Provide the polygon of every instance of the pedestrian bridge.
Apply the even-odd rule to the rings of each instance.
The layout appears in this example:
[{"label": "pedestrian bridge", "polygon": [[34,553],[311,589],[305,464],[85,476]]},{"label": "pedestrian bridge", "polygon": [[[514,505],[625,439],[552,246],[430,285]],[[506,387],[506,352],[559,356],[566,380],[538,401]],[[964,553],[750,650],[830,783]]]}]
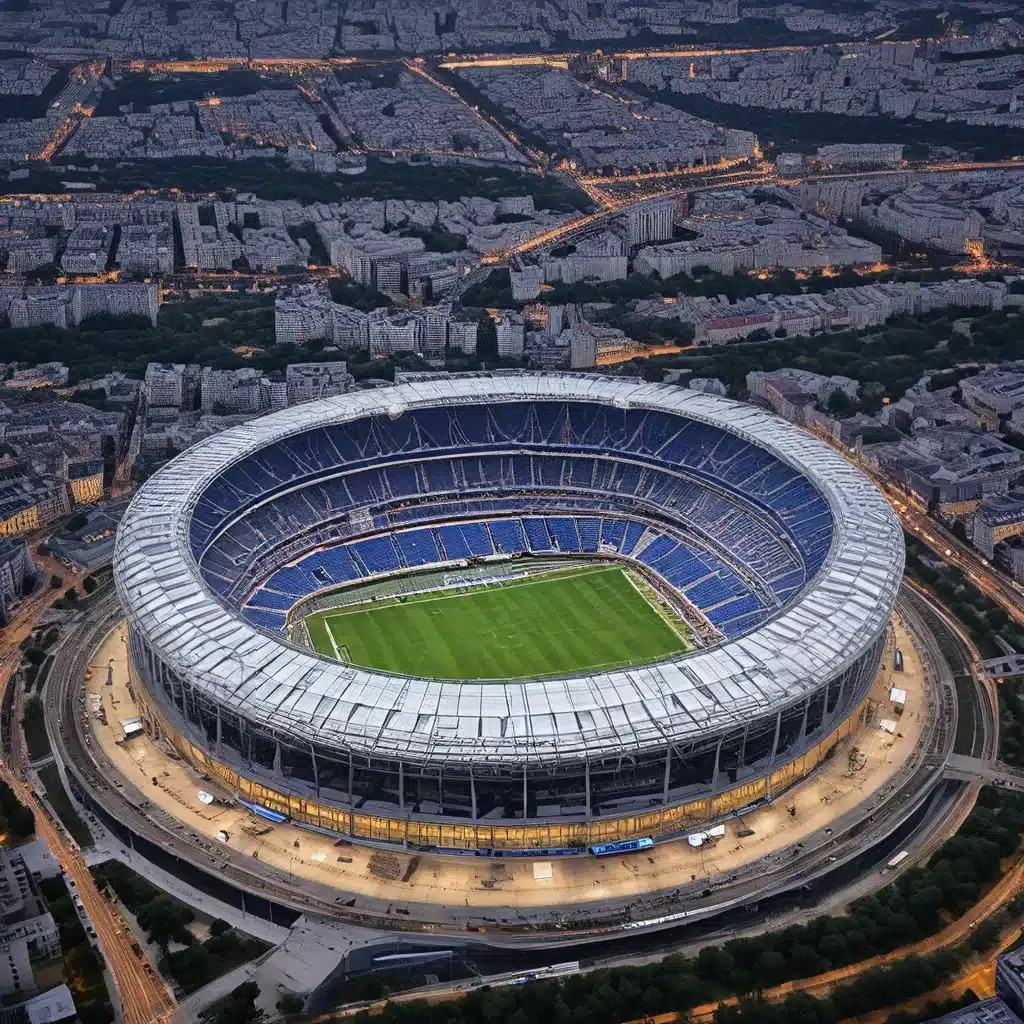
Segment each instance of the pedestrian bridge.
[{"label": "pedestrian bridge", "polygon": [[1024,655],[1020,654],[1003,655],[996,658],[985,660],[984,667],[987,677],[996,679],[1019,677],[1024,676]]},{"label": "pedestrian bridge", "polygon": [[1024,768],[1017,768],[996,760],[989,760],[962,755],[952,754],[948,759],[943,774],[949,778],[977,782],[1024,792]]}]

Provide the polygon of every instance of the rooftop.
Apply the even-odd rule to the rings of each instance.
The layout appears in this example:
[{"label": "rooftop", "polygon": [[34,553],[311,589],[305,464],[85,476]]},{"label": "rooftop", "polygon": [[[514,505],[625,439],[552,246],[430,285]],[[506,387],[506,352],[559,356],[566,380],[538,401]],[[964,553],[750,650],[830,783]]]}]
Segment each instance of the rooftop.
[{"label": "rooftop", "polygon": [[[200,442],[145,483],[121,524],[115,554],[115,582],[135,625],[170,667],[228,707],[312,741],[371,751],[377,756],[458,756],[485,761],[501,756],[550,761],[694,738],[720,727],[790,704],[855,663],[876,640],[889,618],[903,571],[902,532],[889,507],[871,482],[823,444],[800,430],[753,407],[670,386],[581,374],[465,375],[358,392],[285,410]],[[833,543],[827,559],[802,596],[761,627],[731,642],[641,668],[551,680],[483,683],[395,677],[329,661],[254,628],[207,591],[198,574],[188,541],[192,505],[215,478],[238,460],[272,442],[315,427],[424,407],[476,404],[496,400],[588,402],[661,411],[717,426],[766,448],[805,475],[828,501],[834,522]],[[581,732],[580,716],[599,723]]]}]

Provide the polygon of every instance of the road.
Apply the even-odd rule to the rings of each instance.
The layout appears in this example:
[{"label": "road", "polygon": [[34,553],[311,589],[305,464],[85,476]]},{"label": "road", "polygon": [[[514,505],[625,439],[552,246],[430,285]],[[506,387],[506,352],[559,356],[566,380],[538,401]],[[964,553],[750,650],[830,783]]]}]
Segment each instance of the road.
[{"label": "road", "polygon": [[[167,1021],[173,1002],[163,984],[151,973],[148,963],[133,952],[131,937],[108,901],[100,894],[76,844],[50,818],[47,810],[24,778],[24,764],[0,760],[0,778],[9,785],[21,803],[33,810],[37,833],[47,844],[66,872],[74,881],[85,909],[96,930],[101,949],[119,994],[125,1024],[156,1024]],[[4,630],[0,646],[0,704],[10,682],[19,657],[18,644],[30,633],[42,614],[63,591],[44,590],[23,603],[12,623]],[[65,583],[74,584],[76,577],[65,571]]]},{"label": "road", "polygon": [[[922,956],[953,947],[965,940],[976,926],[998,912],[1016,895],[1024,881],[1024,858],[1019,858],[997,884],[967,913],[934,935],[884,954],[817,975],[784,983],[764,990],[761,997],[768,1002],[780,1002],[797,993],[819,998],[827,997],[839,986],[852,981],[872,969],[889,965],[895,960],[915,955]],[[673,1012],[632,1020],[625,1024],[673,1024],[685,1022],[712,1022],[719,1006],[737,1004],[736,997],[699,1005],[687,1012],[677,1013]],[[421,991],[397,994],[386,1001],[393,1003],[410,1002],[425,998],[430,1003],[447,1002],[462,998],[467,994],[464,982],[425,993]],[[315,1020],[325,1022],[361,1012],[368,1007],[365,1003],[323,1015]],[[965,971],[965,979],[985,976],[987,967],[974,965]],[[896,1007],[888,1007],[876,1017],[880,1024]],[[381,1001],[370,1005],[372,1011],[379,1012],[387,1003]],[[592,969],[605,969],[601,963]],[[875,1020],[874,1016],[860,1021]],[[968,985],[965,980],[961,993]]]},{"label": "road", "polygon": [[1011,581],[996,571],[982,554],[956,537],[930,516],[927,511],[914,504],[905,492],[884,477],[867,466],[854,450],[814,431],[815,436],[829,443],[835,450],[872,479],[889,502],[907,532],[914,535],[944,561],[963,570],[972,584],[999,606],[1019,625],[1024,626],[1024,592]]},{"label": "road", "polygon": [[946,777],[987,782],[993,785],[1019,791],[1024,790],[1024,770],[1007,765],[999,761],[953,754],[949,759],[945,771]]},{"label": "road", "polygon": [[[911,956],[924,956],[953,947],[964,941],[975,927],[999,911],[1016,895],[1024,881],[1024,858],[1020,858],[1002,878],[970,911],[935,935],[884,954],[808,978],[785,983],[762,991],[762,998],[768,1002],[780,1002],[797,993],[819,998],[827,997],[838,987],[875,968],[888,966],[895,960]],[[738,999],[731,998],[718,1002],[703,1004],[693,1008],[688,1014],[670,1013],[630,1021],[625,1024],[672,1024],[686,1020],[690,1022],[712,1022],[719,1005],[736,1005]],[[984,981],[990,974],[992,959],[983,964],[967,966],[959,980],[950,986],[953,990],[943,989],[915,999],[906,1008],[912,1008],[938,996],[944,998],[963,993],[976,980]],[[900,1005],[886,1007],[869,1015],[856,1018],[861,1024],[882,1024],[895,1010],[905,1008]],[[1002,941],[999,951],[1003,951],[1012,944],[1013,938]]]},{"label": "road", "polygon": [[[995,984],[996,958],[1020,941],[1022,936],[1019,926],[1010,930],[1001,940],[995,950],[979,963],[973,960],[963,967],[957,977],[938,989],[895,1006],[891,1006],[857,1018],[856,1024],[884,1024],[895,1011],[917,1013],[927,1008],[929,1003],[960,998],[970,990],[981,1000],[996,996]],[[852,1020],[841,1024],[855,1024]]]}]

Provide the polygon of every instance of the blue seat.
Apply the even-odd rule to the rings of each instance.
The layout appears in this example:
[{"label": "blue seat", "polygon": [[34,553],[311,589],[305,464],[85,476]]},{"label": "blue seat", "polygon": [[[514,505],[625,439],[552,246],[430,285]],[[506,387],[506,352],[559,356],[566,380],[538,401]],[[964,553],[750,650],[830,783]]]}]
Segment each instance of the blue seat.
[{"label": "blue seat", "polygon": [[431,530],[427,529],[404,531],[395,534],[394,539],[406,565],[410,567],[438,562],[442,560]]},{"label": "blue seat", "polygon": [[525,518],[523,522],[530,551],[553,551],[553,546],[549,532],[544,520],[529,518]]},{"label": "blue seat", "polygon": [[278,632],[282,631],[286,624],[286,617],[283,613],[267,611],[250,607],[242,608],[243,617],[253,625],[263,629],[273,630]]},{"label": "blue seat", "polygon": [[497,520],[490,523],[489,527],[495,550],[500,553],[517,554],[528,550],[521,522],[517,520],[507,520]]},{"label": "blue seat", "polygon": [[545,520],[549,533],[560,552],[577,552],[581,550],[580,540],[576,529],[575,520],[571,518],[549,518]]},{"label": "blue seat", "polygon": [[581,550],[585,552],[596,553],[598,549],[601,521],[596,518],[576,518],[577,532],[579,536]]},{"label": "blue seat", "polygon": [[[789,601],[827,558],[834,534],[828,505],[807,479],[758,445],[703,423],[638,408],[623,409],[554,400],[411,410],[396,418],[374,417],[310,430],[284,439],[230,466],[198,496],[187,537],[209,588],[229,600],[243,601],[269,572],[276,581],[267,591],[285,596],[258,599],[273,602],[358,578],[441,561],[506,553],[599,552],[604,544],[631,555],[648,526],[624,518],[637,509],[634,497],[686,525],[681,537],[660,536],[640,557],[675,587],[695,591],[705,608],[746,594],[746,585],[725,563],[758,577],[780,602]],[[291,538],[308,538],[313,553],[279,577],[273,571],[274,552]],[[343,547],[337,542],[353,531],[349,522],[358,522],[357,532],[393,533]],[[747,623],[768,609],[734,612],[722,626]],[[295,559],[295,544],[288,544],[288,559]]]},{"label": "blue seat", "polygon": [[357,564],[362,566],[366,575],[373,575],[398,571],[400,566],[391,537],[383,537],[361,541],[350,545],[349,549]]}]

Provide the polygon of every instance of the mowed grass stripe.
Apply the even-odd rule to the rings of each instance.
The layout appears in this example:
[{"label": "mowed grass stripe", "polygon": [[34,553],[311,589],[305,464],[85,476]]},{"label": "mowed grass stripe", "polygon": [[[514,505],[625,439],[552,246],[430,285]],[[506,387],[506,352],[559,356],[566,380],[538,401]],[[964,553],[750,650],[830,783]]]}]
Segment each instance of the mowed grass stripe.
[{"label": "mowed grass stripe", "polygon": [[[621,567],[611,566],[597,570],[505,586],[478,587],[459,594],[422,595],[407,602],[357,608],[321,617],[338,647],[346,647],[351,661],[364,667],[405,674],[458,679],[495,679],[582,672],[656,660],[686,649],[682,640],[630,582]],[[309,629],[317,651],[333,657],[331,642],[318,628]]]}]

